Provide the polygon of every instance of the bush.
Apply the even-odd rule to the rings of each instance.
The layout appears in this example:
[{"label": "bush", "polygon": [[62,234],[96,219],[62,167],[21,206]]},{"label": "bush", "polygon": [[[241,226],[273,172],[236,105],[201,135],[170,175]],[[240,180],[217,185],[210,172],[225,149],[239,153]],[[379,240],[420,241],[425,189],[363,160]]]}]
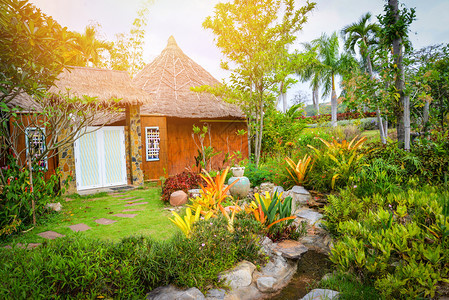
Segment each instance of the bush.
[{"label": "bush", "polygon": [[59,188],[60,173],[58,169],[46,182],[44,171],[37,166],[33,172],[33,192],[29,183],[29,172],[28,168],[20,168],[13,157],[9,156],[7,166],[3,167],[2,174],[7,182],[0,190],[0,237],[9,235],[15,232],[25,228],[32,223],[32,199],[34,199],[35,205],[35,211],[36,217],[42,216],[46,212],[45,205],[50,202],[54,202],[56,198],[66,191]]},{"label": "bush", "polygon": [[249,180],[251,184],[251,188],[259,185],[264,182],[268,182],[266,181],[272,182],[274,177],[274,174],[273,169],[266,165],[261,165],[257,169],[255,163],[248,163],[245,167],[244,177],[245,175]]},{"label": "bush", "polygon": [[185,171],[181,173],[171,177],[165,180],[162,190],[162,201],[169,201],[170,195],[174,192],[178,190],[182,190],[187,193],[189,189],[194,189],[199,188],[199,184],[205,185],[205,181],[201,177],[200,175],[192,172]]},{"label": "bush", "polygon": [[80,235],[69,238],[63,238],[48,242],[31,251],[19,248],[9,249],[0,249],[0,299],[57,298],[115,298],[120,299],[143,298],[146,293],[159,286],[174,284],[183,287],[197,287],[203,291],[214,286],[220,286],[218,274],[232,267],[240,260],[247,260],[257,264],[261,263],[259,240],[257,233],[260,229],[256,223],[246,219],[236,220],[234,233],[230,233],[226,228],[227,222],[224,218],[215,218],[208,221],[201,221],[195,224],[193,238],[187,239],[180,233],[166,241],[155,241],[149,237],[132,237],[126,238],[117,243],[85,238]]},{"label": "bush", "polygon": [[398,194],[391,194],[385,197],[379,195],[360,200],[365,207],[347,220],[340,222],[336,219],[326,221],[333,223],[342,237],[333,247],[330,258],[340,271],[349,272],[358,276],[365,282],[369,283],[373,282],[377,290],[385,297],[391,299],[415,299],[421,297],[429,297],[434,298],[439,284],[449,280],[449,254],[447,250],[449,246],[449,192],[429,186],[416,190],[411,190]]}]

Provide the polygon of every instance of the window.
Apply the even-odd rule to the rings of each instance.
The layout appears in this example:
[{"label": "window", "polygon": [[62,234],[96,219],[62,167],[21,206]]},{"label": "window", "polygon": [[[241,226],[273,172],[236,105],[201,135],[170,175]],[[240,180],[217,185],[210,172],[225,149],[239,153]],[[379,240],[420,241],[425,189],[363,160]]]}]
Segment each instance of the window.
[{"label": "window", "polygon": [[160,136],[159,127],[147,127],[145,128],[146,138],[146,160],[149,161],[155,161],[159,160],[160,142]]},{"label": "window", "polygon": [[[45,128],[30,127],[26,128],[25,135],[25,140],[27,147],[26,152],[27,156],[31,154],[31,157],[40,157],[44,153],[46,149],[45,138]],[[47,157],[43,157],[38,163],[41,168],[47,168]]]}]

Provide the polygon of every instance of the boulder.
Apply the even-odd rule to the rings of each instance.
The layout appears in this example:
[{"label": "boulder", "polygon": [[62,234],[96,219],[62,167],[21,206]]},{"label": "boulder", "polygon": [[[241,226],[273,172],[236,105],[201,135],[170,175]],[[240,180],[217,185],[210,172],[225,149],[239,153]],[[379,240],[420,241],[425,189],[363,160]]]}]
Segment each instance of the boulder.
[{"label": "boulder", "polygon": [[270,256],[272,255],[273,241],[269,238],[265,236],[262,241],[260,245],[261,247],[260,252],[265,255]]},{"label": "boulder", "polygon": [[223,289],[211,289],[207,291],[206,296],[206,300],[222,300],[224,299],[226,295],[226,291]]},{"label": "boulder", "polygon": [[301,218],[306,220],[310,225],[318,225],[318,221],[323,218],[323,215],[311,209],[303,209],[296,213],[297,216]]},{"label": "boulder", "polygon": [[225,300],[246,300],[261,299],[262,295],[263,295],[257,288],[255,284],[251,284],[250,286],[237,288],[238,289],[234,289],[227,294],[226,295],[224,299]]},{"label": "boulder", "polygon": [[47,203],[45,207],[47,209],[49,209],[57,212],[61,211],[62,207],[62,206],[59,201],[58,203]]},{"label": "boulder", "polygon": [[273,249],[275,251],[281,252],[283,257],[290,259],[298,259],[302,256],[301,255],[308,251],[308,248],[299,242],[298,241],[290,240],[284,240],[284,241],[277,243]]},{"label": "boulder", "polygon": [[224,281],[231,289],[235,289],[241,287],[245,287],[249,286],[252,282],[252,275],[256,267],[255,265],[250,262],[246,261],[241,261],[237,266],[230,270],[224,272],[220,274],[220,279]]},{"label": "boulder", "polygon": [[267,293],[275,291],[274,288],[275,283],[276,285],[276,279],[270,276],[268,277],[259,277],[256,282],[258,290],[264,293]]},{"label": "boulder", "polygon": [[288,262],[285,258],[280,255],[275,255],[270,258],[270,260],[261,270],[261,277],[263,276],[274,277],[277,281],[276,285],[281,284],[285,281],[288,281],[291,277],[295,273],[297,268],[297,264],[292,262]]},{"label": "boulder", "polygon": [[284,188],[281,186],[275,186],[273,190],[273,193],[278,192],[276,193],[280,194],[284,192]]},{"label": "boulder", "polygon": [[170,196],[170,204],[173,206],[180,206],[186,204],[188,200],[188,196],[184,191],[180,190],[173,192]]},{"label": "boulder", "polygon": [[297,207],[307,205],[310,200],[312,199],[310,193],[305,189],[301,186],[295,186],[290,190],[288,192],[288,196],[292,196],[292,211],[295,211]]},{"label": "boulder", "polygon": [[204,296],[199,289],[195,288],[191,288],[184,290],[178,289],[172,285],[167,286],[159,287],[147,294],[146,299],[149,300],[174,300],[172,299],[181,300],[201,300],[206,298]]},{"label": "boulder", "polygon": [[339,292],[327,289],[315,289],[310,292],[304,297],[300,300],[316,300],[327,299],[331,300],[333,299],[337,299],[338,297]]},{"label": "boulder", "polygon": [[267,192],[270,194],[272,194],[273,190],[274,190],[275,186],[274,184],[269,182],[264,182],[266,183],[262,183],[258,189],[258,193],[264,195],[266,191]]}]

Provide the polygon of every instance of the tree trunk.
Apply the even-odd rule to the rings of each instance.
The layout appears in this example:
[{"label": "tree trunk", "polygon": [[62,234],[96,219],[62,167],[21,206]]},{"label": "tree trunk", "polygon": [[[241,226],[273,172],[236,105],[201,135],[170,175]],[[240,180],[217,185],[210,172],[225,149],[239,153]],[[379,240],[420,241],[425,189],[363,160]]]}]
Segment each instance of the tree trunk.
[{"label": "tree trunk", "polygon": [[317,86],[316,88],[314,88],[312,92],[312,96],[313,104],[317,112],[317,115],[321,114],[319,112],[319,90]]},{"label": "tree trunk", "polygon": [[33,226],[36,226],[36,218],[35,207],[35,203],[33,191],[33,179],[32,168],[31,151],[29,151],[28,156],[29,175],[30,183],[30,190],[31,200],[32,212],[32,216]]},{"label": "tree trunk", "polygon": [[264,107],[263,93],[261,93],[260,98],[261,96],[260,103],[259,111],[260,115],[259,120],[259,125],[257,143],[256,164],[256,168],[258,168],[260,160],[261,151],[261,147],[263,132],[263,122],[264,118],[263,105]]},{"label": "tree trunk", "polygon": [[376,113],[378,124],[380,135],[381,140],[382,144],[386,144],[386,136],[384,130],[384,128],[380,111],[379,106],[377,106]]},{"label": "tree trunk", "polygon": [[281,95],[283,103],[283,110],[284,114],[287,112],[288,108],[287,97],[286,93],[282,93]]},{"label": "tree trunk", "polygon": [[335,84],[334,75],[332,75],[332,84],[331,103],[331,123],[333,127],[336,127],[337,125],[337,98],[335,88]]},{"label": "tree trunk", "polygon": [[425,101],[425,104],[423,112],[423,118],[422,122],[423,130],[422,128],[423,133],[426,133],[427,131],[428,123],[429,119],[430,101]]},{"label": "tree trunk", "polygon": [[408,95],[406,96],[404,96],[404,104],[403,102],[404,108],[404,149],[406,150],[410,150],[410,99]]},{"label": "tree trunk", "polygon": [[[405,95],[404,91],[405,87],[404,70],[403,61],[403,44],[401,36],[396,36],[392,43],[393,49],[394,62],[397,68],[395,82],[395,87],[400,96],[399,101],[395,104],[398,106],[395,111],[398,125],[397,126],[397,130],[398,144],[400,148],[404,147],[407,151],[410,147],[409,143],[410,139],[410,119],[409,98]],[[393,13],[395,20],[396,24],[399,20],[398,0],[388,0],[388,3]]]}]

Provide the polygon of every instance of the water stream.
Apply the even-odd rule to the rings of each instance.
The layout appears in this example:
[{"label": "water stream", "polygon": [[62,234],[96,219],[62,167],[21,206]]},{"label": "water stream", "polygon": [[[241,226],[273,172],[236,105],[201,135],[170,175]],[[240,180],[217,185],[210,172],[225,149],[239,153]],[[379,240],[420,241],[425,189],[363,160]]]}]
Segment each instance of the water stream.
[{"label": "water stream", "polygon": [[326,255],[315,251],[310,250],[303,255],[299,261],[297,271],[288,285],[278,294],[269,299],[278,300],[295,300],[300,299],[306,295],[311,289],[315,288],[318,282],[325,274],[330,272],[331,264]]}]

